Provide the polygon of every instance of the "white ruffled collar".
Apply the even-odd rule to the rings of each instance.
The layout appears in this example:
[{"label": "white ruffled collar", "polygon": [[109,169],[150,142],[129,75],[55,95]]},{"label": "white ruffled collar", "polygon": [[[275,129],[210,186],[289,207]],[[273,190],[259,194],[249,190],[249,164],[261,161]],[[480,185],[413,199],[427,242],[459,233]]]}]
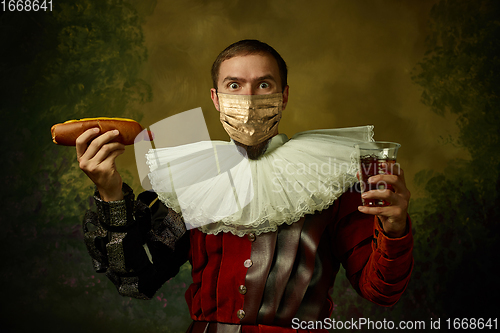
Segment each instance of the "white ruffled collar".
[{"label": "white ruffled collar", "polygon": [[151,171],[149,175],[152,187],[165,205],[182,214],[188,228],[198,228],[205,233],[214,234],[221,232],[229,232],[241,236],[246,234],[276,231],[281,224],[292,224],[306,214],[310,214],[327,208],[351,186],[356,182],[357,165],[353,159],[354,145],[359,142],[373,141],[373,126],[364,126],[339,129],[317,130],[298,133],[289,140],[285,134],[279,134],[272,138],[264,155],[256,161],[243,158],[233,142],[205,141],[177,147],[154,149],[150,150],[146,156]]},{"label": "white ruffled collar", "polygon": [[286,134],[278,134],[271,138],[271,139],[268,145],[265,153],[269,153],[286,143],[289,139]]}]

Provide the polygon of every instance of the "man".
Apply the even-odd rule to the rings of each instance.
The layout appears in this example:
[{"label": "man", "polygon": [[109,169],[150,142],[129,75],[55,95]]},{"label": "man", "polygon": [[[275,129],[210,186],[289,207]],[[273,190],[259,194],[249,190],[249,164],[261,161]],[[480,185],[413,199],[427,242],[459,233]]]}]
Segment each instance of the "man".
[{"label": "man", "polygon": [[[193,322],[188,331],[199,332],[209,330],[231,331],[292,330],[292,321],[323,320],[331,315],[333,303],[328,293],[341,262],[352,285],[360,295],[380,305],[390,306],[396,303],[408,283],[413,265],[411,225],[406,213],[410,194],[406,187],[402,169],[396,168],[393,175],[374,176],[372,182],[383,181],[393,186],[394,191],[369,191],[364,197],[368,199],[383,199],[391,205],[384,207],[362,207],[359,191],[348,191],[348,187],[332,185],[331,171],[296,169],[308,161],[327,163],[323,155],[334,149],[333,157],[349,159],[347,147],[354,141],[330,133],[349,133],[353,131],[328,132],[316,131],[296,136],[290,140],[277,132],[282,110],[286,108],[289,93],[286,65],[280,55],[268,45],[254,40],[244,40],[231,45],[219,55],[212,68],[213,87],[211,97],[215,107],[221,114],[221,122],[235,144],[246,152],[252,177],[236,177],[227,191],[238,188],[248,178],[256,185],[255,196],[239,213],[238,218],[224,217],[217,220],[195,207],[193,216],[200,216],[214,222],[187,231],[183,219],[192,218],[163,193],[154,174],[160,171],[152,167],[150,176],[155,192],[144,192],[135,200],[131,190],[121,179],[114,162],[124,149],[120,143],[109,143],[118,133],[89,130],[78,138],[76,148],[80,167],[96,185],[97,214],[88,212],[85,218],[85,239],[97,271],[105,272],[122,295],[150,299],[165,281],[176,274],[180,266],[187,260],[191,261],[193,282],[186,292],[186,298]],[[216,200],[222,190],[211,191],[200,186],[197,191],[208,191],[204,197]],[[354,137],[359,139],[372,131],[354,129]],[[98,230],[88,231],[88,223],[96,224]],[[346,177],[350,172],[344,170],[336,175]],[[323,192],[317,182],[329,189]],[[284,186],[276,192],[275,184]],[[287,183],[294,185],[284,190]]]}]

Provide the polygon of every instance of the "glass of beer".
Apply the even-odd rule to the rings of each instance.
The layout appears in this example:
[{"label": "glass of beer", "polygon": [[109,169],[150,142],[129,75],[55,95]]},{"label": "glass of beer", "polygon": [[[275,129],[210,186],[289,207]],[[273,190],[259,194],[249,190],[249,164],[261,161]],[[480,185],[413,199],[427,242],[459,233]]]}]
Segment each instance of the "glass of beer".
[{"label": "glass of beer", "polygon": [[[368,178],[375,175],[382,174],[392,174],[398,149],[401,145],[400,144],[391,142],[375,141],[376,142],[366,142],[355,145],[358,152],[359,166],[359,177],[362,193],[372,190],[383,190],[388,189],[392,190],[392,186],[384,182],[370,183],[368,182]],[[362,199],[364,206],[374,207],[381,206],[386,206],[390,204],[385,201],[380,199]]]}]

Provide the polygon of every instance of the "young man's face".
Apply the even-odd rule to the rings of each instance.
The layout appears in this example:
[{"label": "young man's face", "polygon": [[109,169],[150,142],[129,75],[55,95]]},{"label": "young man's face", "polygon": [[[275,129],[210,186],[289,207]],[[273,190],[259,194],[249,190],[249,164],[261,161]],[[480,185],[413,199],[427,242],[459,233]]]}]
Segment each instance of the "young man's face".
[{"label": "young man's face", "polygon": [[[220,64],[218,83],[218,92],[228,94],[254,95],[278,93],[282,91],[278,65],[276,61],[271,55],[265,54],[248,54],[250,55],[237,56],[224,61]],[[216,108],[220,112],[216,89],[211,88],[211,97]],[[288,99],[288,85],[283,91],[283,110],[285,109]]]}]

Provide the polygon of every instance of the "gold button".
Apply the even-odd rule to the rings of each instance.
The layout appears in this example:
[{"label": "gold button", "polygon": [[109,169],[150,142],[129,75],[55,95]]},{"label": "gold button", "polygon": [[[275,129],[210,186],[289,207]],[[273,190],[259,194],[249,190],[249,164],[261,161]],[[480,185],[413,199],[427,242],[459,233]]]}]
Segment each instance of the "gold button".
[{"label": "gold button", "polygon": [[239,288],[239,292],[244,295],[244,293],[245,295],[247,291],[247,287],[244,285],[240,285]]},{"label": "gold button", "polygon": [[240,320],[244,318],[245,316],[245,311],[241,309],[237,311],[237,316]]},{"label": "gold button", "polygon": [[256,239],[256,237],[254,233],[250,233],[248,236],[248,240],[252,242],[254,242]]},{"label": "gold button", "polygon": [[247,269],[248,268],[252,266],[253,264],[252,260],[251,259],[247,259],[246,261],[245,259],[244,265]]}]

